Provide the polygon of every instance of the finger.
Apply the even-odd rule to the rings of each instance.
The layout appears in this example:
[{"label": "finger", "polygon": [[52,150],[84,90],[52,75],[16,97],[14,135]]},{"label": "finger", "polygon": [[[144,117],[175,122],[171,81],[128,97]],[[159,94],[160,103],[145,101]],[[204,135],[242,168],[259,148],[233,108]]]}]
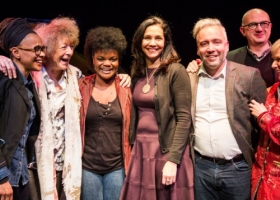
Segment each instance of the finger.
[{"label": "finger", "polygon": [[16,78],[17,76],[16,72],[16,68],[14,66],[12,69],[12,74],[13,78]]},{"label": "finger", "polygon": [[7,75],[7,70],[5,66],[4,68],[1,64],[0,66],[0,70],[6,77]]},{"label": "finger", "polygon": [[196,61],[197,65],[203,64],[202,63],[200,59],[196,59]]}]

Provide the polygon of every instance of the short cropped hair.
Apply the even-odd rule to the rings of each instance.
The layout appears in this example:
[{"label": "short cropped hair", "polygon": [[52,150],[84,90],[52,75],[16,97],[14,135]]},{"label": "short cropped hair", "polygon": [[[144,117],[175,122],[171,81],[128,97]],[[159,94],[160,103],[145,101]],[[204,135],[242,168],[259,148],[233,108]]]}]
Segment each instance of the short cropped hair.
[{"label": "short cropped hair", "polygon": [[205,27],[212,26],[219,26],[223,28],[224,29],[225,37],[227,40],[227,36],[226,31],[224,27],[220,21],[219,19],[215,18],[204,18],[199,20],[198,20],[194,26],[192,32],[193,38],[196,39],[197,39],[197,34],[198,36],[199,31]]}]

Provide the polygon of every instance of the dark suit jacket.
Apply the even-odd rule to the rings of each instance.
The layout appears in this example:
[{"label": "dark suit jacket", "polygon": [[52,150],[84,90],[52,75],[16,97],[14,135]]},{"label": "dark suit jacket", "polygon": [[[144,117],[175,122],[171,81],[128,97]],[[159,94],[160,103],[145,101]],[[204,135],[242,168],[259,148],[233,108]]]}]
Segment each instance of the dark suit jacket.
[{"label": "dark suit jacket", "polygon": [[[244,47],[241,47],[237,49],[231,51],[227,53],[227,59],[230,61],[236,62],[244,65],[245,64],[245,60],[247,55],[247,46],[242,46]],[[278,74],[274,72],[274,71],[273,69],[274,77],[275,82],[279,81],[278,78]],[[273,60],[274,59],[270,58],[270,61],[269,68],[272,64]],[[252,67],[254,67],[253,65]]]},{"label": "dark suit jacket", "polygon": [[[29,109],[30,105],[26,89],[18,70],[17,71],[17,79],[10,79],[5,76],[1,71],[0,74],[0,140],[0,168],[5,166],[9,167],[17,147],[22,136],[24,132],[25,127],[28,122],[30,115]],[[36,110],[36,116],[31,127],[28,139],[26,145],[26,154],[28,158],[29,163],[33,154],[35,141],[39,132],[40,121],[39,100],[36,91],[34,84],[33,83],[33,88],[34,102]]]},{"label": "dark suit jacket", "polygon": [[[226,99],[227,111],[229,116],[229,120],[232,131],[239,146],[247,162],[250,166],[252,165],[253,155],[254,151],[251,144],[251,132],[254,127],[251,120],[251,116],[248,104],[252,99],[264,103],[266,98],[266,88],[265,83],[261,77],[259,70],[254,68],[239,64],[234,62],[228,61],[226,71]],[[192,114],[192,125],[193,123],[191,138],[192,156],[194,156],[193,146],[195,142],[193,138],[195,122],[196,102],[197,90],[198,82],[198,78],[197,74],[189,73],[190,78],[191,82],[192,96],[192,106],[191,110]]]},{"label": "dark suit jacket", "polygon": [[246,57],[247,53],[247,46],[243,46],[243,47],[233,50],[227,53],[227,59],[230,61],[236,62],[242,64],[246,63],[245,62]]}]

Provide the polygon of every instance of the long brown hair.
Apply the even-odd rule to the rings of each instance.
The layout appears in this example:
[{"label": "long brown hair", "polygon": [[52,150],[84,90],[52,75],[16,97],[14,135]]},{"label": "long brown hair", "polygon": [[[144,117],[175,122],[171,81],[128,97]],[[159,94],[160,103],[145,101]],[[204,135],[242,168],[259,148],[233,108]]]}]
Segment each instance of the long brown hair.
[{"label": "long brown hair", "polygon": [[162,71],[167,72],[167,65],[170,63],[175,62],[179,62],[180,60],[179,56],[175,49],[173,45],[172,38],[171,30],[167,22],[161,18],[157,16],[150,16],[140,24],[138,28],[136,30],[133,37],[131,51],[132,51],[132,55],[134,60],[132,64],[132,71],[131,73],[132,77],[143,77],[145,74],[146,62],[145,55],[142,50],[141,45],[142,47],[142,40],[147,27],[153,25],[159,24],[162,27],[164,34],[165,43],[163,51],[160,58],[161,62],[161,66],[158,68]]}]

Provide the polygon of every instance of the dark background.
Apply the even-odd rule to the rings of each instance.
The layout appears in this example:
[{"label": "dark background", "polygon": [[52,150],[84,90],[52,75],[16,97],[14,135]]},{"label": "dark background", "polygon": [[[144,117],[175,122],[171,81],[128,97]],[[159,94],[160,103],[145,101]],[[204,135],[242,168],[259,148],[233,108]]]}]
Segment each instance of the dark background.
[{"label": "dark background", "polygon": [[128,41],[128,46],[127,51],[123,58],[122,66],[130,72],[131,55],[130,50],[131,40],[135,30],[142,21],[150,15],[157,14],[169,22],[172,30],[175,47],[182,59],[181,63],[187,65],[192,59],[197,58],[196,51],[196,44],[191,35],[191,31],[195,22],[200,18],[209,17],[215,17],[220,19],[224,25],[227,31],[230,46],[230,50],[246,45],[246,40],[239,31],[242,16],[248,10],[252,8],[260,8],[265,10],[270,16],[272,24],[273,22],[272,32],[270,40],[272,43],[280,37],[280,19],[279,14],[280,12],[277,1],[263,0],[260,3],[258,0],[252,1],[246,0],[240,1],[218,0],[196,0],[192,1],[184,0],[178,1],[174,0],[172,1],[168,0],[162,1],[157,0],[143,1],[121,1],[111,0],[107,1],[87,0],[58,0],[54,1],[50,0],[42,1],[11,1],[1,4],[0,17],[0,21],[7,17],[15,17],[32,18],[42,20],[49,20],[60,15],[72,17],[78,21],[81,33],[79,46],[76,48],[76,52],[83,53],[84,40],[88,30],[97,26],[113,26],[121,28]]}]

